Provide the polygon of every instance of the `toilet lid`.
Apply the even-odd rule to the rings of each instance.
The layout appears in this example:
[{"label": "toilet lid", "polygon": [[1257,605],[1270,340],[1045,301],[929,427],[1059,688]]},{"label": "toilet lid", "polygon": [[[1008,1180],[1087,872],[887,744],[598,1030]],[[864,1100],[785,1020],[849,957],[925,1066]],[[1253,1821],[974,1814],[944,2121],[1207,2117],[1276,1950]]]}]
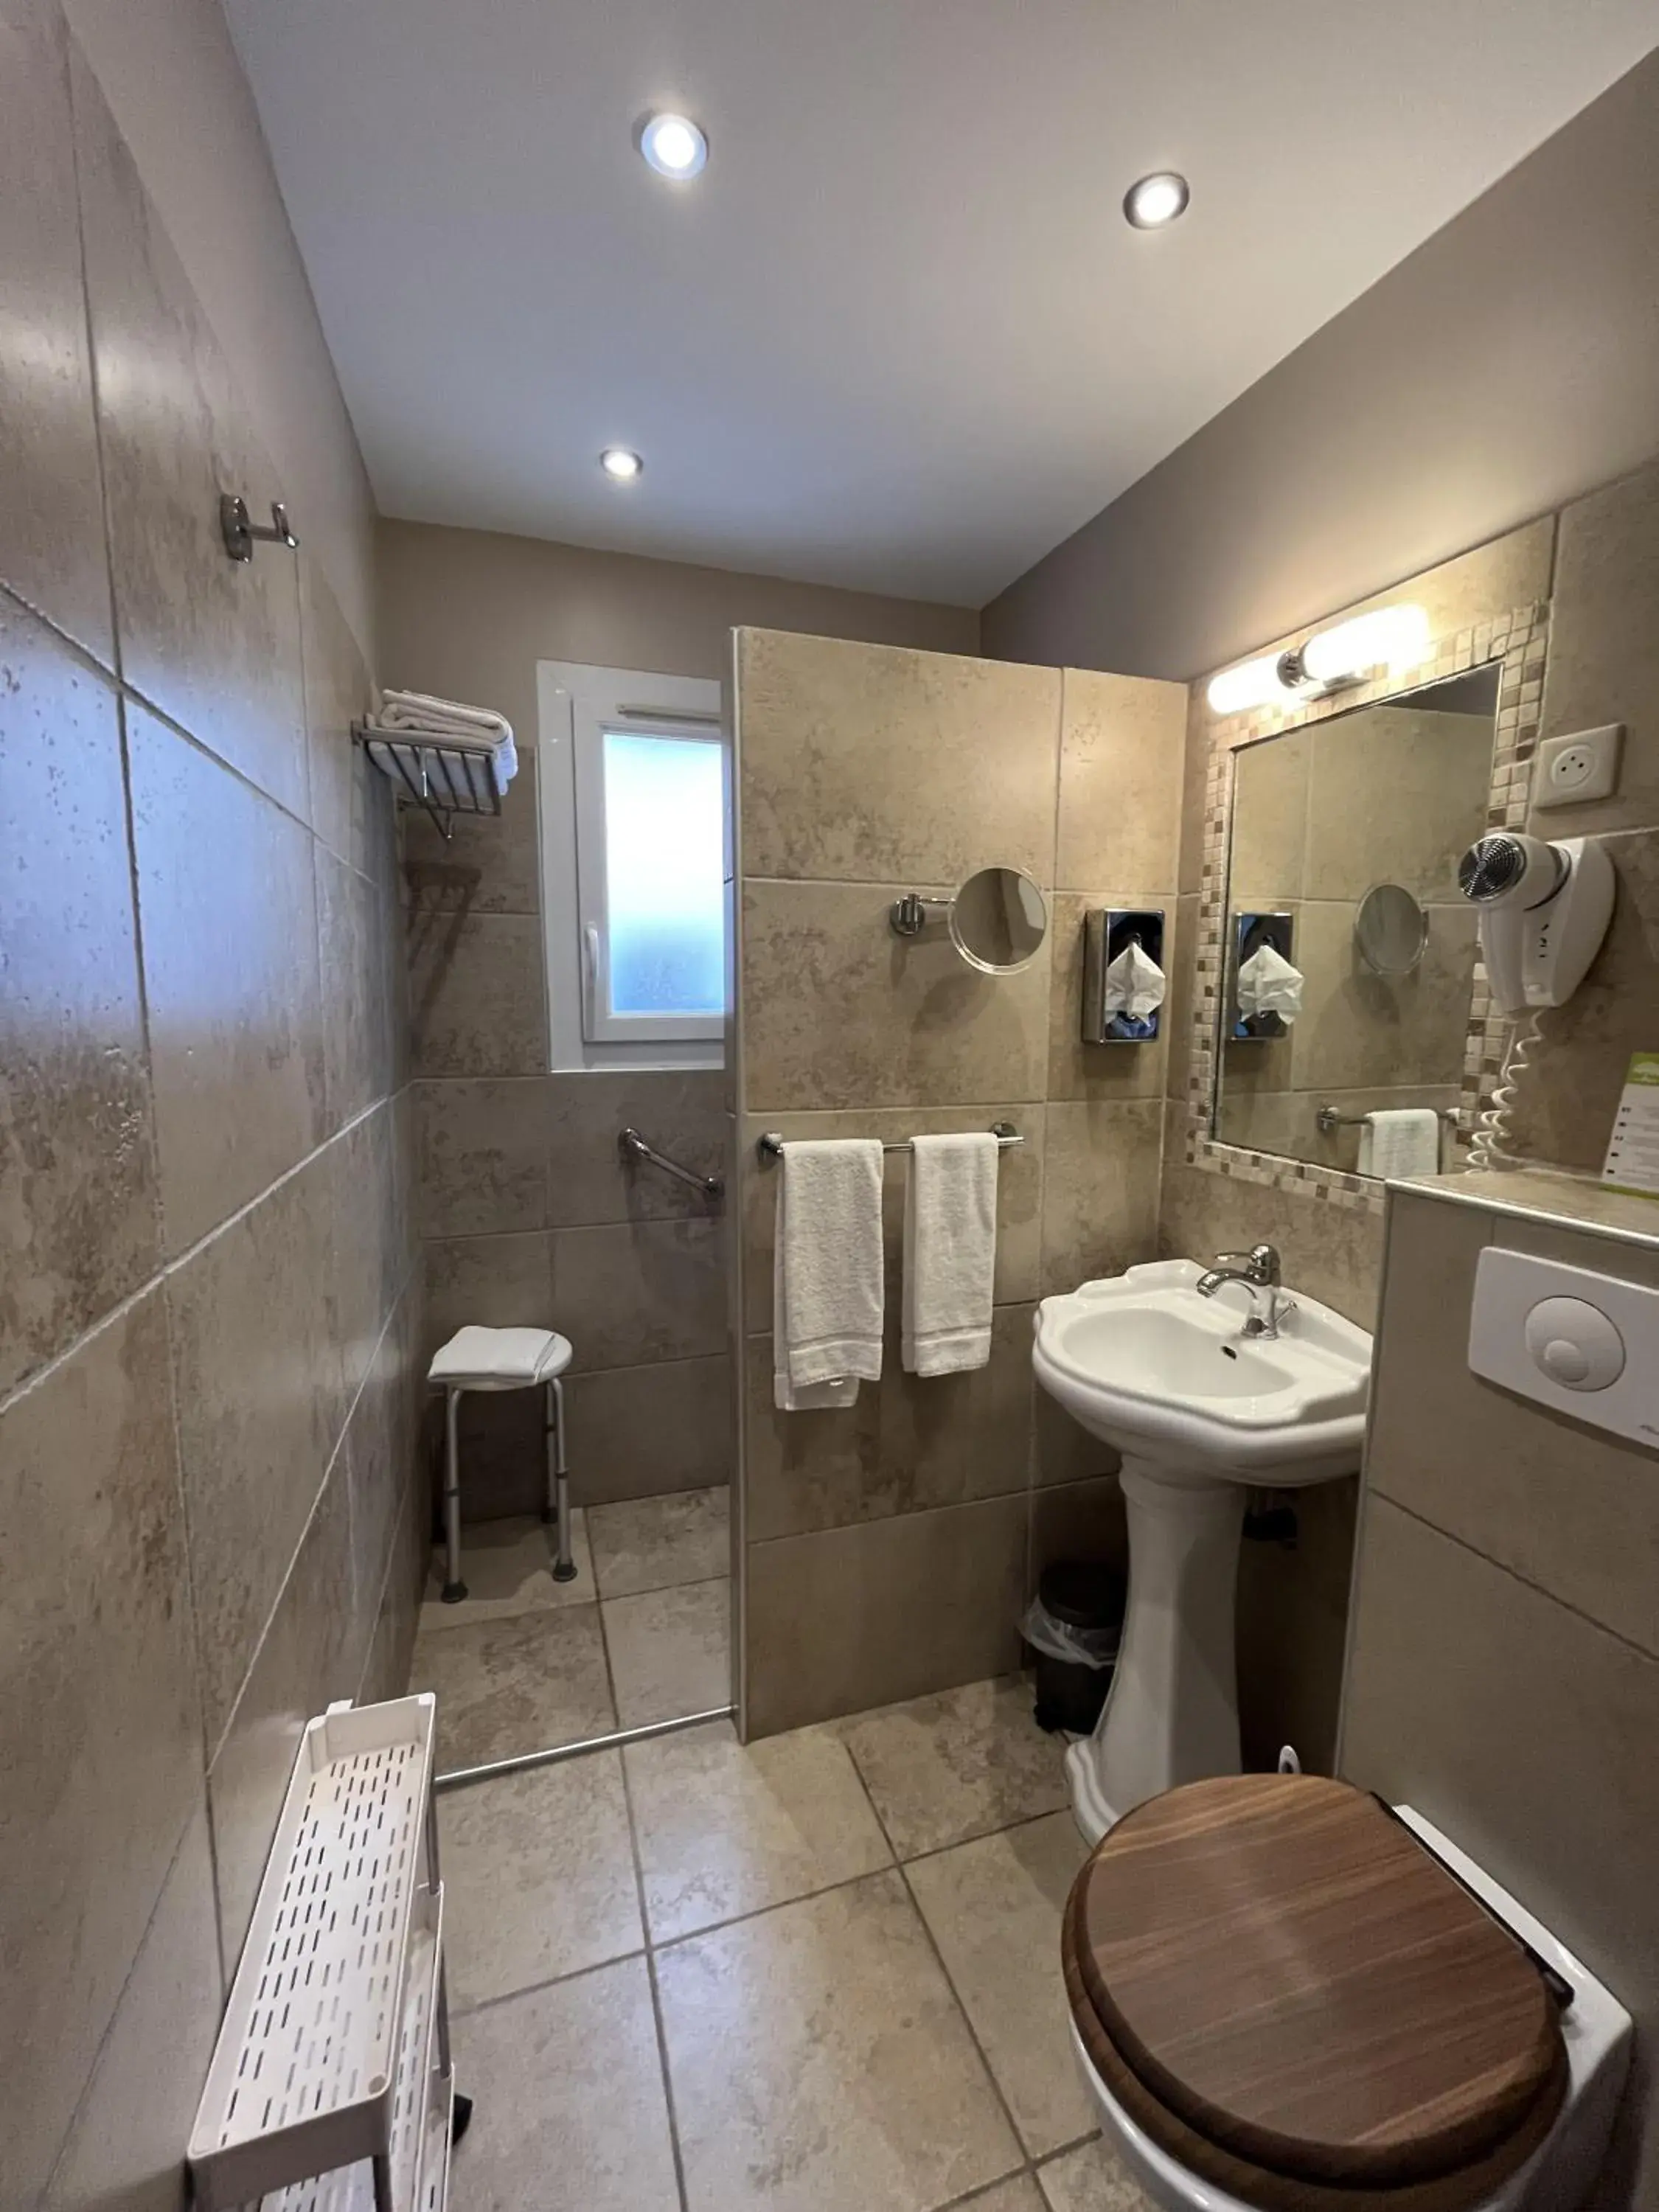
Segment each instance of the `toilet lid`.
[{"label": "toilet lid", "polygon": [[1150,2094],[1188,2127],[1243,2159],[1296,2178],[1378,2188],[1449,2173],[1511,2136],[1559,2085],[1559,2037],[1553,2001],[1526,1953],[1378,1802],[1346,1784],[1312,1777],[1248,1776],[1189,1784],[1148,1802],[1114,1826],[1078,1877],[1068,1924],[1078,1978],[1114,2047]]}]

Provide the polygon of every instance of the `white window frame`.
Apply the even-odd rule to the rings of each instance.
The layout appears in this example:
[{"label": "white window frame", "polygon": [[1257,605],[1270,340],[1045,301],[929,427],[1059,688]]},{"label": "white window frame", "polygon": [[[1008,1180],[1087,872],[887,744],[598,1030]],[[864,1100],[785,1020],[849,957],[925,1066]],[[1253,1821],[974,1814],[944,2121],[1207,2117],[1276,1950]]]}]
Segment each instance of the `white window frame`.
[{"label": "white window frame", "polygon": [[555,1073],[611,1069],[717,1067],[723,1064],[724,1016],[619,1017],[608,1012],[603,747],[605,731],[620,728],[720,744],[726,799],[724,876],[731,875],[730,750],[722,724],[722,688],[717,681],[561,662],[538,665],[538,780],[540,860],[551,1068]]}]

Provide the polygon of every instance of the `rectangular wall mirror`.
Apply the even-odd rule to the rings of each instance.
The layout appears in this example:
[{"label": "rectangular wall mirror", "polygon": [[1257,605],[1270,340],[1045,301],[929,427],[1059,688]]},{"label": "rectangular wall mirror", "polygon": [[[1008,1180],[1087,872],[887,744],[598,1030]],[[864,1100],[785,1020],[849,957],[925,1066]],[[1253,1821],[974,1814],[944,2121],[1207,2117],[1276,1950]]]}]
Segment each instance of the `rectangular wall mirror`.
[{"label": "rectangular wall mirror", "polygon": [[[1376,702],[1373,701],[1239,746],[1233,754],[1223,1005],[1211,1132],[1218,1141],[1290,1159],[1354,1169],[1363,1116],[1376,1109],[1424,1106],[1454,1115],[1463,1079],[1477,949],[1475,914],[1456,889],[1457,859],[1487,825],[1500,672],[1497,662]],[[1270,933],[1243,919],[1287,916],[1288,960]]]}]

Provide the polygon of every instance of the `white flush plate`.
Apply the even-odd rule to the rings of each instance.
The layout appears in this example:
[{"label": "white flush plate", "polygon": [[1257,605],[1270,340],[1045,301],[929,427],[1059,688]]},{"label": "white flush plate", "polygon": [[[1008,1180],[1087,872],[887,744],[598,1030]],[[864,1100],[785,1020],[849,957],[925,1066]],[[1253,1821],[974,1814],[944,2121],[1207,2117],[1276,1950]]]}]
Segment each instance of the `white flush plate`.
[{"label": "white flush plate", "polygon": [[[1487,1247],[1480,1256],[1470,1320],[1468,1364],[1473,1372],[1576,1420],[1605,1429],[1659,1451],[1659,1290],[1501,1248]],[[1607,1358],[1610,1324],[1622,1345],[1623,1362]],[[1600,1378],[1616,1364],[1618,1371],[1605,1383]],[[1576,1385],[1558,1376],[1577,1376]]]}]

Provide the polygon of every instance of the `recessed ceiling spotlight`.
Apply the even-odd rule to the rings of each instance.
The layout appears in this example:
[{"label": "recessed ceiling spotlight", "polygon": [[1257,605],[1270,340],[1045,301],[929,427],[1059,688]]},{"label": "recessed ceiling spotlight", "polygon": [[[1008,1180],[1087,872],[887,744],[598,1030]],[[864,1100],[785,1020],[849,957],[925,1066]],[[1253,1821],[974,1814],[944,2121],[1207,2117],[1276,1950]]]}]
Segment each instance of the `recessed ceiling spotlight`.
[{"label": "recessed ceiling spotlight", "polygon": [[678,113],[664,112],[649,115],[641,126],[638,137],[640,150],[649,166],[659,173],[672,180],[684,181],[697,176],[706,165],[708,149],[705,135],[693,121]]},{"label": "recessed ceiling spotlight", "polygon": [[606,474],[617,482],[627,483],[635,481],[642,474],[643,464],[641,455],[630,449],[613,446],[604,450],[600,456],[600,465]]},{"label": "recessed ceiling spotlight", "polygon": [[1132,226],[1144,229],[1161,228],[1177,219],[1187,209],[1190,195],[1187,179],[1175,172],[1152,173],[1138,180],[1127,193],[1123,204],[1126,218]]}]

